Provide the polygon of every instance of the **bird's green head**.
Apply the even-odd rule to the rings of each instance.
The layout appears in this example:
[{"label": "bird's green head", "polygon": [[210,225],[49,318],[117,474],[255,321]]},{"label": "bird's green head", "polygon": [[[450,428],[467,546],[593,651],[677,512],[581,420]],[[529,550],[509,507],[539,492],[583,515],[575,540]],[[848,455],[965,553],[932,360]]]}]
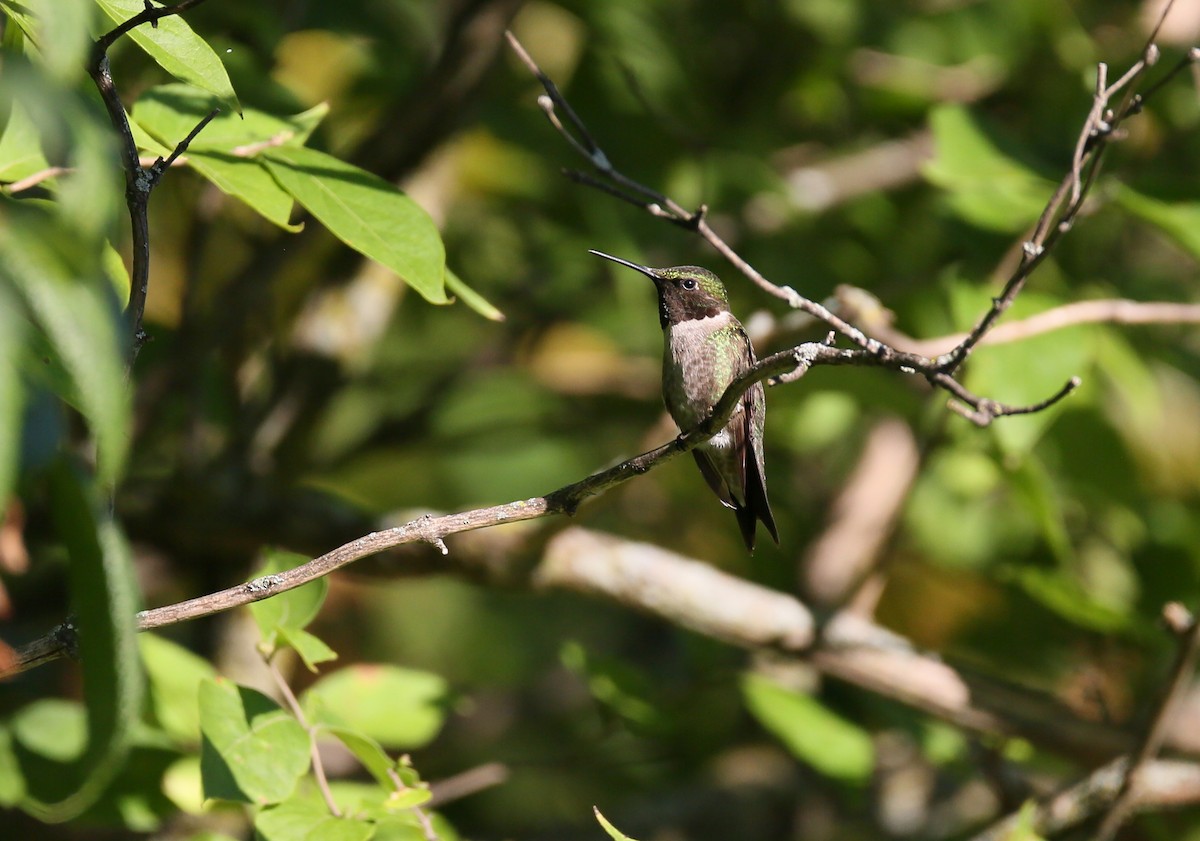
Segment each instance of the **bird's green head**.
[{"label": "bird's green head", "polygon": [[663,268],[651,268],[591,249],[591,253],[640,272],[653,280],[657,288],[660,312],[660,320],[664,328],[684,321],[713,317],[729,310],[728,297],[724,286],[717,276],[705,268],[694,266],[683,266]]}]

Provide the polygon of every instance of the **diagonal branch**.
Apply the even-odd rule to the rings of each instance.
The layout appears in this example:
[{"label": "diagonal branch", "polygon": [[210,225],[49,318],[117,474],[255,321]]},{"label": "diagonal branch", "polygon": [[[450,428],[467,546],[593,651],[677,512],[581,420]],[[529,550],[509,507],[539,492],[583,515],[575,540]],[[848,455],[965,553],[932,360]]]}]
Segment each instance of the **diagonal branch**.
[{"label": "diagonal branch", "polygon": [[[1157,28],[1147,41],[1142,58],[1113,85],[1107,83],[1107,66],[1100,64],[1093,106],[1077,140],[1072,166],[1049,201],[1029,241],[1024,244],[1022,260],[991,307],[953,349],[933,359],[903,351],[868,335],[824,306],[801,295],[790,287],[773,284],[736,252],[706,223],[706,206],[691,213],[674,200],[626,176],[616,168],[579,115],[511,32],[505,34],[519,59],[545,90],[537,103],[553,126],[574,150],[589,161],[597,175],[566,169],[565,174],[575,182],[600,190],[671,223],[697,232],[739,271],[766,292],[823,321],[885,367],[921,376],[953,397],[949,407],[977,425],[986,426],[997,417],[1041,411],[1063,399],[1079,385],[1079,378],[1071,378],[1057,393],[1029,407],[1011,407],[971,393],[954,377],[961,365],[1016,298],[1034,269],[1043,261],[1064,233],[1070,230],[1097,176],[1102,154],[1124,120],[1140,112],[1148,96],[1184,67],[1200,60],[1200,50],[1191,50],[1179,65],[1139,96],[1133,86],[1158,59],[1158,50],[1153,42]],[[1107,107],[1113,97],[1124,90],[1125,97],[1115,112]]]}]

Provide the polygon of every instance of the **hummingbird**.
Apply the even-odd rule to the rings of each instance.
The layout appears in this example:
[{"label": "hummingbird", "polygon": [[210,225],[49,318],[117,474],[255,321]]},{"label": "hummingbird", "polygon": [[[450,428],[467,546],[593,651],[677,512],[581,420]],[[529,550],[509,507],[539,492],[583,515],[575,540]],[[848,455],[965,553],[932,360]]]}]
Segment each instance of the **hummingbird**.
[{"label": "hummingbird", "polygon": [[[705,268],[690,266],[651,268],[591,249],[592,254],[633,269],[650,278],[656,287],[664,344],[662,388],[666,409],[682,432],[690,429],[706,419],[731,382],[757,361],[747,332],[730,310],[726,290],[717,276]],[[765,395],[761,382],[747,390],[724,429],[691,451],[703,477],[724,505],[734,510],[747,550],[754,551],[757,521],[761,521],[777,544],[779,540],[766,492],[763,450]]]}]

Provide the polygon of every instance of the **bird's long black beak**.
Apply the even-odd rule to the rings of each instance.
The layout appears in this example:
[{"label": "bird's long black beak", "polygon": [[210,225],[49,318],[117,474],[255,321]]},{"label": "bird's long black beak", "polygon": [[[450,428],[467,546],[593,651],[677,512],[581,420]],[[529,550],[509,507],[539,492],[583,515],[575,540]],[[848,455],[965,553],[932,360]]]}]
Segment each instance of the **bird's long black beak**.
[{"label": "bird's long black beak", "polygon": [[589,253],[603,258],[635,270],[645,275],[657,283],[660,279],[654,269],[595,250],[589,248]]}]

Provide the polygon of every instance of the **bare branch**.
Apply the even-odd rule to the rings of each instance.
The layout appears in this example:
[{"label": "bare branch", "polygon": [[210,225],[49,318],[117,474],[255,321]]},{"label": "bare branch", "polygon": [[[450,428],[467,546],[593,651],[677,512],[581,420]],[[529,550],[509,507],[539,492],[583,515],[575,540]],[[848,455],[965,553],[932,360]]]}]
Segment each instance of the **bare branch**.
[{"label": "bare branch", "polygon": [[[972,837],[971,841],[1003,841],[1015,837],[1014,833],[1028,821],[1033,832],[1046,837],[1075,827],[1097,814],[1115,800],[1126,778],[1127,758],[1120,758],[1101,767],[1083,780],[1037,806],[1030,815],[1020,812],[1009,816]],[[1156,760],[1145,765],[1133,793],[1133,802],[1140,808],[1183,805],[1200,801],[1200,766],[1188,762]]]},{"label": "bare branch", "polygon": [[[1135,791],[1145,767],[1157,754],[1163,745],[1169,726],[1195,670],[1197,657],[1200,653],[1200,622],[1189,616],[1186,627],[1180,636],[1178,649],[1169,679],[1164,688],[1146,732],[1131,760],[1118,792],[1096,836],[1096,841],[1112,841],[1133,810]],[[1170,624],[1174,615],[1182,613],[1186,616],[1187,611],[1175,602],[1164,608],[1164,616]]]},{"label": "bare branch", "polygon": [[131,366],[147,337],[143,329],[143,317],[148,292],[150,255],[148,213],[149,197],[166,167],[183,152],[194,137],[216,114],[210,114],[182,141],[177,145],[168,161],[155,164],[148,168],[142,167],[128,117],[112,78],[107,51],[117,39],[138,26],[148,23],[155,26],[161,18],[179,14],[200,4],[205,0],[184,0],[172,6],[154,7],[147,0],[145,10],[99,37],[94,44],[88,68],[118,137],[126,183],[126,201],[131,223],[132,253],[131,290],[125,315],[132,333],[127,363]]},{"label": "bare branch", "polygon": [[[695,230],[741,273],[766,292],[825,322],[868,354],[880,358],[884,366],[923,377],[933,386],[946,390],[954,397],[949,406],[965,418],[983,427],[998,417],[1041,411],[1063,399],[1080,384],[1074,377],[1055,394],[1030,406],[1015,407],[970,394],[954,377],[960,366],[1016,298],[1030,275],[1072,224],[1095,180],[1103,152],[1122,121],[1137,112],[1146,99],[1133,93],[1133,85],[1158,56],[1152,40],[1148,41],[1141,59],[1113,85],[1107,83],[1107,66],[1099,65],[1094,104],[1080,132],[1071,168],[1046,206],[1031,238],[1024,244],[1023,257],[991,307],[953,349],[933,359],[904,352],[875,339],[817,302],[811,301],[790,288],[773,285],[709,227],[701,210],[691,214],[675,201],[625,176],[615,168],[575,110],[511,32],[505,34],[516,55],[546,91],[537,101],[552,125],[579,154],[588,159],[600,177],[569,170],[565,173],[575,181],[600,190],[677,225]],[[1107,106],[1112,96],[1125,89],[1126,98],[1114,115]]]},{"label": "bare branch", "polygon": [[327,808],[333,817],[341,817],[341,811],[333,797],[324,768],[317,742],[318,729],[309,723],[301,705],[271,655],[264,654],[262,658],[289,710],[306,732],[310,743],[310,755],[314,776]]}]

